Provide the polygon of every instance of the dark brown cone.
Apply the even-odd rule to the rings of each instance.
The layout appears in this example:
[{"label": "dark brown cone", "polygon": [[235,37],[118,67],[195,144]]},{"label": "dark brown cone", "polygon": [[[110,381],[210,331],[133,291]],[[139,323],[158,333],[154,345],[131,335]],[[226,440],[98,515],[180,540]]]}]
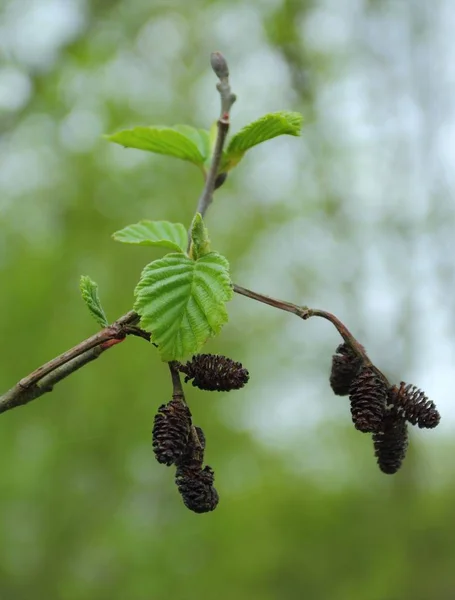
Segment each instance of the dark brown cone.
[{"label": "dark brown cone", "polygon": [[345,342],[337,347],[336,352],[332,358],[332,366],[330,378],[330,384],[334,393],[337,395],[344,396],[349,394],[349,389],[352,382],[361,367],[362,361],[352,351]]},{"label": "dark brown cone", "polygon": [[176,484],[186,507],[196,513],[203,513],[213,511],[219,503],[219,497],[217,491],[213,486],[214,480],[214,472],[208,465],[204,469],[200,470],[182,469],[178,468],[176,474]]},{"label": "dark brown cone", "polygon": [[381,471],[387,474],[393,474],[397,472],[401,466],[406,454],[408,443],[407,425],[405,419],[399,416],[395,412],[391,412],[384,417],[380,429],[372,435],[378,465]]},{"label": "dark brown cone", "polygon": [[249,381],[249,373],[241,364],[221,355],[203,354],[193,356],[192,360],[179,366],[179,370],[186,375],[185,382],[192,380],[192,385],[202,390],[215,391],[228,391],[241,388]]},{"label": "dark brown cone", "polygon": [[160,406],[154,420],[153,435],[153,447],[156,458],[158,462],[169,466],[177,462],[185,452],[188,442],[191,424],[191,414],[187,405],[179,398],[175,398],[165,405]]},{"label": "dark brown cone", "polygon": [[350,395],[352,420],[356,428],[365,433],[378,431],[381,425],[384,416],[388,391],[386,385],[377,373],[370,367],[366,367],[359,372],[353,380],[349,391]]},{"label": "dark brown cone", "polygon": [[433,401],[429,400],[423,392],[415,386],[401,382],[399,387],[395,386],[391,388],[390,398],[396,409],[401,415],[413,425],[417,425],[421,428],[434,428],[440,423],[440,415]]}]

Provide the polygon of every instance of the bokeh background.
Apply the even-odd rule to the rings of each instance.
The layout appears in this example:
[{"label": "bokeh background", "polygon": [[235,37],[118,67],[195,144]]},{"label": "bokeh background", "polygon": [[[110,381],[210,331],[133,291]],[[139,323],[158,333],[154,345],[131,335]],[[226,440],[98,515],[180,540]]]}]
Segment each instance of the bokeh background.
[{"label": "bokeh background", "polygon": [[352,428],[347,400],[333,396],[328,384],[331,356],[340,339],[331,324],[317,318],[307,322],[238,296],[229,305],[231,321],[207,349],[244,362],[252,377],[244,391],[212,395],[186,387],[194,419],[208,435],[207,462],[214,468],[221,501],[215,513],[197,516],[185,509],[173,483],[173,472],[154,462],[150,432],[157,407],[171,397],[169,374],[152,348],[139,339],[128,339],[30,405],[0,417],[0,599],[154,600],[206,598],[248,600],[452,600],[455,596],[454,332],[455,256],[454,248],[455,12],[452,0],[260,0],[256,2],[187,0],[0,0],[0,387],[3,392],[34,368],[96,331],[78,293],[79,275],[88,274],[99,283],[102,300],[112,321],[132,307],[132,291],[144,263],[160,256],[160,251],[116,245],[109,234],[142,218],[190,222],[202,184],[199,172],[186,163],[108,144],[101,135],[134,125],[184,123],[209,128],[220,110],[208,53],[220,49],[229,60],[233,90],[239,95],[232,114],[233,131],[267,112],[283,109],[302,111],[306,119],[301,138],[278,138],[250,152],[220,190],[207,218],[214,248],[230,258],[234,282],[260,292],[331,311],[344,321],[390,378],[415,383],[438,403],[443,419],[437,431],[412,431],[410,451],[401,472],[390,478],[377,469],[370,439]]}]

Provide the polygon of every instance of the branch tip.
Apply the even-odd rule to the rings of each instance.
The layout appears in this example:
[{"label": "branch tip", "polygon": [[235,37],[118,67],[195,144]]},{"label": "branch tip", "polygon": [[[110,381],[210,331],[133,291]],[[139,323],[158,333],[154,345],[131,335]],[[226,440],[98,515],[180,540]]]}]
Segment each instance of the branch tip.
[{"label": "branch tip", "polygon": [[[230,124],[230,112],[232,105],[236,99],[235,95],[231,90],[229,80],[229,72],[226,60],[220,52],[215,52],[211,54],[211,66],[220,81],[215,85],[220,95],[221,108],[220,109],[220,116],[217,123],[217,134],[210,167],[207,174],[204,188],[199,199],[196,211],[204,217],[207,210],[213,200],[214,191],[224,182],[223,174],[219,173],[219,169],[222,161],[223,152]],[[191,230],[188,233],[188,251],[191,244]]]}]

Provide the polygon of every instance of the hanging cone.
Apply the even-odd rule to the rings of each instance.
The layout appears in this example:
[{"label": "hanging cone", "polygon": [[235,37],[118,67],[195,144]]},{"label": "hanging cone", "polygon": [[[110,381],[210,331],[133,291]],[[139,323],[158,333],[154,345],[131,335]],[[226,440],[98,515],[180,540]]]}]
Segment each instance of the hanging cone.
[{"label": "hanging cone", "polygon": [[215,391],[228,391],[241,388],[249,381],[249,373],[241,364],[221,355],[202,354],[192,356],[194,357],[184,365],[179,364],[179,370],[186,375],[185,382],[192,380],[192,385],[202,390]]},{"label": "hanging cone", "polygon": [[397,411],[408,421],[413,425],[418,425],[419,428],[434,428],[440,423],[440,415],[434,403],[426,397],[425,393],[415,386],[401,382],[399,387],[393,385],[391,396],[391,400],[396,407]]},{"label": "hanging cone", "polygon": [[365,433],[378,431],[381,425],[385,411],[388,390],[386,385],[377,373],[370,367],[366,367],[361,370],[353,380],[350,389],[351,412],[353,423],[357,429]]},{"label": "hanging cone", "polygon": [[405,419],[399,416],[394,412],[389,412],[384,418],[379,430],[373,434],[373,442],[378,465],[381,471],[387,474],[393,474],[397,472],[401,466],[406,454],[408,443],[408,438],[407,425]]},{"label": "hanging cone", "polygon": [[349,394],[349,389],[352,382],[361,367],[362,362],[352,351],[345,342],[337,347],[336,352],[332,358],[332,366],[330,378],[330,384],[334,393],[337,395],[344,396]]},{"label": "hanging cone", "polygon": [[168,404],[160,406],[154,420],[153,435],[153,447],[156,458],[158,462],[169,466],[177,462],[185,452],[188,442],[191,424],[191,414],[186,404],[181,399],[177,398],[170,401]]},{"label": "hanging cone", "polygon": [[213,511],[219,503],[219,497],[217,491],[213,486],[214,480],[214,471],[207,465],[203,470],[181,469],[177,468],[176,477],[176,484],[186,507],[196,513],[203,513]]}]

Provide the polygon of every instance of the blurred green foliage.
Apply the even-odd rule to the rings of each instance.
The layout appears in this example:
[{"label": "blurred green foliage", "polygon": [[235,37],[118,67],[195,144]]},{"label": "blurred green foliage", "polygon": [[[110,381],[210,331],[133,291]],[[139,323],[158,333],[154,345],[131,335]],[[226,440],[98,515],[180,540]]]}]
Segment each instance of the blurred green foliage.
[{"label": "blurred green foliage", "polygon": [[[0,598],[7,600],[43,599],[76,600],[258,599],[365,600],[452,600],[455,592],[455,538],[453,445],[438,437],[431,448],[423,443],[434,434],[415,435],[403,471],[391,478],[380,473],[375,466],[370,440],[350,427],[348,407],[331,395],[327,384],[330,356],[339,339],[321,323],[302,323],[238,297],[230,305],[231,321],[206,350],[225,353],[250,368],[251,384],[237,393],[215,395],[186,388],[194,420],[207,433],[207,461],[215,470],[220,503],[214,514],[198,515],[186,511],[175,489],[172,472],[153,461],[151,429],[156,408],[171,397],[168,369],[144,340],[130,338],[35,402],[0,416]],[[208,1],[161,3],[121,0],[62,3],[7,0],[0,22],[4,36],[37,18],[28,38],[26,29],[2,56],[2,63],[25,77],[30,89],[23,102],[0,113],[0,157],[8,177],[2,171],[0,223],[0,335],[1,343],[0,390],[6,390],[31,370],[96,331],[77,290],[81,273],[97,280],[106,313],[115,318],[132,308],[134,287],[144,264],[162,254],[154,248],[132,248],[112,242],[111,233],[143,218],[190,223],[201,187],[201,177],[190,165],[110,145],[100,135],[135,125],[182,122],[207,129],[218,113],[215,79],[208,66],[209,52],[220,47],[230,61],[233,90],[240,96],[232,119],[245,123],[262,113],[239,91],[249,84],[271,111],[290,108],[306,114],[309,152],[298,159],[298,170],[310,169],[319,183],[316,191],[285,170],[274,188],[277,202],[268,202],[253,160],[245,159],[219,192],[207,218],[213,245],[229,258],[234,278],[243,273],[239,284],[253,286],[261,272],[271,287],[257,290],[280,296],[284,273],[293,281],[294,301],[323,303],[324,297],[343,309],[348,325],[372,345],[381,327],[368,329],[355,288],[359,270],[355,218],[342,210],[341,192],[324,171],[336,154],[318,121],[317,86],[332,79],[341,55],[305,45],[300,29],[315,9],[312,1],[260,2],[255,9],[244,4]],[[348,277],[327,290],[315,256],[284,249],[278,269],[272,259],[282,251],[272,237],[291,222],[302,228],[302,218],[323,242],[325,231],[352,248]],[[406,347],[375,347],[376,355],[402,376],[415,337],[402,329]],[[279,427],[290,373],[298,380],[299,402],[287,417],[294,427],[267,440],[264,418],[270,432]],[[283,71],[288,79],[269,90],[264,55],[275,68],[278,83]],[[321,249],[323,265],[343,273],[344,261]],[[405,235],[397,222],[384,224],[390,242]],[[264,238],[269,260],[255,263],[258,245]],[[282,156],[297,140],[289,140],[269,151]],[[321,407],[321,424],[311,425],[311,415]],[[361,2],[364,14],[384,8]],[[247,76],[240,69],[246,60],[253,61]],[[249,255],[254,262],[247,281]],[[273,404],[264,396],[270,387]]]}]

